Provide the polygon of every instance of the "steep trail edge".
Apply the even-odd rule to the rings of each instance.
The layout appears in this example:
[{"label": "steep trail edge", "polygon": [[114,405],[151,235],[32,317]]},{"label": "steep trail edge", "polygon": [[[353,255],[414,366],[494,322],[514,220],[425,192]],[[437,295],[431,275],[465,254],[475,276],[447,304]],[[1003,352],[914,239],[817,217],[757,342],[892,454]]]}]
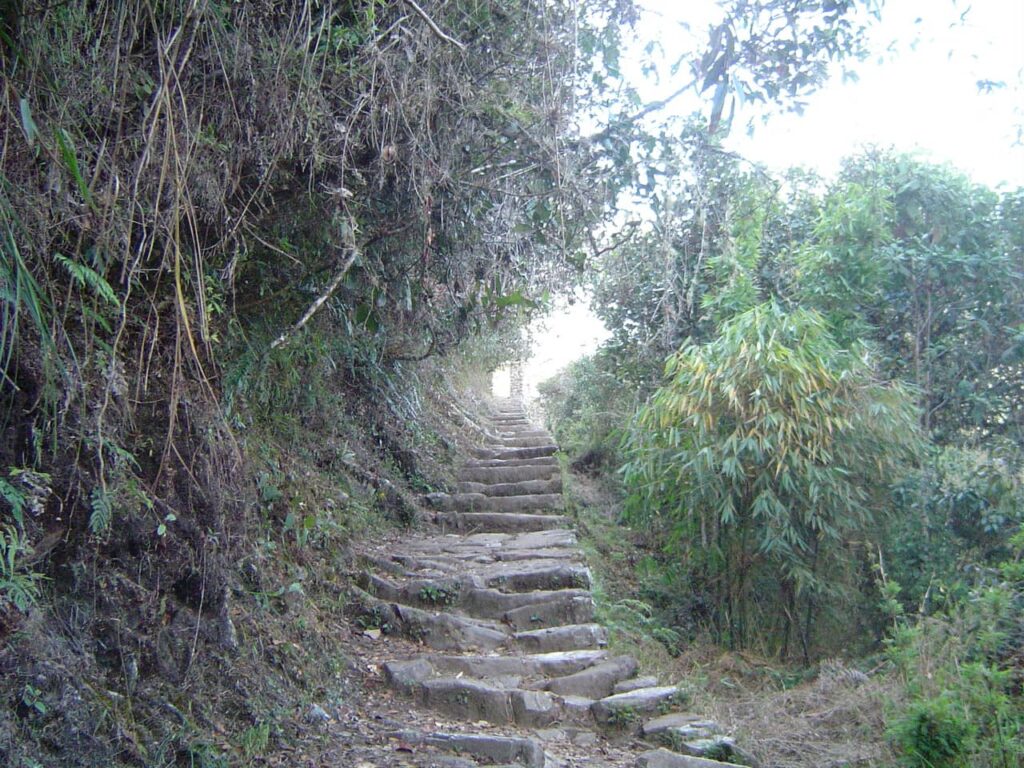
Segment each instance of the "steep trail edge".
[{"label": "steep trail edge", "polygon": [[381,679],[409,710],[381,725],[404,757],[392,764],[460,768],[489,764],[531,768],[710,768],[743,762],[745,756],[717,725],[681,710],[681,691],[642,674],[636,659],[606,651],[607,631],[595,622],[590,573],[564,507],[561,476],[551,435],[531,424],[518,401],[497,401],[485,418],[470,419],[481,443],[461,465],[456,493],[426,495],[428,526],[399,540],[370,545],[361,553],[365,568],[352,595],[367,633],[379,643]]}]

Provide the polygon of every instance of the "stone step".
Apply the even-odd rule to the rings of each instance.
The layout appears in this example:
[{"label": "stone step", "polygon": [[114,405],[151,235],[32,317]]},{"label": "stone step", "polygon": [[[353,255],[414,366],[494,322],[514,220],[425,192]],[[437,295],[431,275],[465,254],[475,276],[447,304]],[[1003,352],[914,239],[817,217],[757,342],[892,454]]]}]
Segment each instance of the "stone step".
[{"label": "stone step", "polygon": [[[588,588],[590,583],[589,572],[581,562],[559,562],[553,558],[529,558],[505,560],[456,558],[438,555],[432,557],[409,559],[405,569],[391,575],[440,580],[458,578],[464,587],[494,587],[509,591],[527,591],[531,589],[549,589]],[[567,554],[566,559],[578,561],[578,557],[572,558]]]},{"label": "stone step", "polygon": [[546,560],[536,561],[526,560],[501,563],[487,566],[483,576],[485,585],[507,592],[528,592],[536,590],[565,590],[570,589],[589,590],[591,586],[591,576],[588,568],[582,565],[555,563]]},{"label": "stone step", "polygon": [[528,653],[541,653],[590,649],[604,647],[607,643],[607,632],[601,625],[590,623],[587,624],[568,625],[515,633],[509,642],[509,646]]},{"label": "stone step", "polygon": [[493,512],[472,513],[456,512],[439,512],[432,515],[432,522],[449,530],[459,530],[479,532],[520,532],[565,529],[570,523],[569,518],[559,515],[497,513]]},{"label": "stone step", "polygon": [[593,600],[589,591],[581,589],[567,589],[505,592],[495,589],[468,586],[458,580],[416,580],[401,584],[371,574],[368,578],[368,591],[378,599],[428,610],[457,610],[473,617],[500,621],[517,630],[526,630],[572,623],[587,623],[593,618]]},{"label": "stone step", "polygon": [[644,722],[641,728],[641,735],[646,738],[671,740],[673,734],[680,738],[706,738],[716,735],[721,734],[722,730],[718,724],[696,715],[687,713],[674,712]]},{"label": "stone step", "polygon": [[472,757],[484,761],[488,764],[516,765],[526,768],[544,768],[546,759],[542,745],[536,739],[486,734],[467,734],[425,733],[403,730],[388,734],[391,738],[408,745],[430,747]]},{"label": "stone step", "polygon": [[537,456],[533,457],[517,458],[510,459],[506,458],[474,459],[465,461],[462,466],[466,468],[493,467],[528,466],[544,466],[559,467],[558,459],[553,456]]},{"label": "stone step", "polygon": [[381,600],[357,587],[351,587],[350,594],[356,609],[369,618],[386,634],[397,634],[414,639],[434,649],[444,651],[491,651],[509,644],[515,637],[509,629],[496,622],[425,610]]},{"label": "stone step", "polygon": [[495,435],[502,438],[527,438],[542,437],[547,438],[547,443],[554,442],[552,435],[547,430],[535,428],[531,425],[522,426],[518,425],[510,426],[497,426],[494,431]]},{"label": "stone step", "polygon": [[509,689],[487,682],[457,677],[440,677],[426,680],[418,686],[415,694],[424,706],[450,716],[473,722],[482,720],[499,725],[515,723],[515,717]]},{"label": "stone step", "polygon": [[[581,550],[558,547],[538,549],[518,549],[510,548],[489,551],[485,550],[468,548],[445,553],[395,553],[388,562],[390,571],[402,575],[412,572],[438,572],[447,573],[463,569],[473,564],[483,565],[503,562],[507,563],[526,560],[563,560],[567,562],[579,562],[584,559]],[[396,565],[401,562],[404,568]]]},{"label": "stone step", "polygon": [[[415,595],[421,592],[427,594],[423,599],[440,609],[461,605],[463,600],[487,601],[495,602],[502,593],[508,596],[503,602],[508,610],[533,602],[546,602],[554,594],[569,591],[589,594],[591,578],[588,568],[583,565],[541,559],[479,564],[435,561],[438,567],[432,572],[413,573],[426,578],[412,578],[408,591],[395,582],[376,576],[369,577],[371,583],[379,585],[381,590],[394,595],[386,599],[398,600],[403,596],[414,602]],[[544,593],[535,600],[522,595]]]},{"label": "stone step", "polygon": [[[472,563],[482,564],[501,562],[512,562],[532,559],[537,560],[561,560],[567,562],[576,562],[584,560],[581,550],[557,547],[538,549],[505,549],[490,551],[469,548],[446,553],[416,555],[397,553],[387,563],[389,572],[405,575],[411,572],[423,572],[434,571],[449,572],[463,568]],[[398,566],[400,562],[404,567]]]},{"label": "stone step", "polygon": [[468,482],[494,484],[542,480],[548,480],[554,477],[560,477],[560,469],[555,462],[545,464],[532,464],[492,467],[464,467],[457,473],[457,477],[460,482]]},{"label": "stone step", "polygon": [[671,751],[692,757],[719,757],[744,765],[757,765],[756,759],[738,746],[734,739],[724,733],[720,725],[703,717],[687,713],[671,713],[645,722],[642,726],[640,732],[644,739],[666,747]]},{"label": "stone step", "polygon": [[616,694],[630,692],[642,688],[658,687],[658,678],[651,676],[644,676],[623,680],[616,684],[612,692]]},{"label": "stone step", "polygon": [[605,698],[612,694],[616,682],[634,675],[638,667],[638,661],[632,656],[617,656],[568,675],[552,679],[543,684],[543,689],[562,696],[578,696],[595,700]]},{"label": "stone step", "polygon": [[624,693],[615,694],[596,701],[593,708],[596,720],[603,725],[635,725],[631,722],[627,723],[621,721],[625,718],[632,720],[638,716],[659,712],[665,708],[675,705],[680,697],[680,691],[674,686],[659,686],[661,687],[643,688]]},{"label": "stone step", "polygon": [[639,756],[636,763],[637,768],[736,768],[735,764],[731,764],[709,759],[683,755],[664,749],[647,751]]},{"label": "stone step", "polygon": [[513,482],[491,483],[463,481],[458,483],[458,494],[479,494],[491,497],[562,494],[562,480],[559,474],[548,479],[535,479]]},{"label": "stone step", "polygon": [[[507,611],[502,617],[503,621],[516,631],[525,631],[533,629],[554,627],[564,624],[584,624],[592,622],[594,618],[594,600],[587,592],[585,595],[571,597],[567,602],[561,599],[544,602]],[[563,590],[564,593],[572,590]]]},{"label": "stone step", "polygon": [[487,496],[475,493],[460,493],[454,494],[433,493],[425,495],[424,500],[427,505],[440,511],[520,513],[535,511],[561,511],[564,507],[564,500],[562,494],[532,494],[512,496]]},{"label": "stone step", "polygon": [[[582,560],[582,552],[578,547],[576,537],[572,531],[557,528],[518,533],[480,533],[460,535],[453,534],[403,542],[398,552],[391,547],[391,558],[386,560],[390,565],[401,562],[408,568],[418,568],[422,562],[427,567],[463,568],[465,561],[484,563],[504,561],[520,561],[526,559],[563,559],[567,562],[576,562]],[[389,567],[392,572],[396,569]]]},{"label": "stone step", "polygon": [[511,533],[492,532],[488,533],[435,535],[403,542],[400,549],[404,553],[421,553],[426,555],[462,553],[466,552],[495,554],[508,550],[546,549],[551,548],[578,549],[578,540],[575,533],[568,529],[554,529],[531,532]]},{"label": "stone step", "polygon": [[498,725],[515,724],[522,727],[544,727],[556,722],[593,723],[586,700],[572,699],[567,701],[562,697],[543,691],[509,688],[496,684],[465,677],[439,677],[427,680],[420,684],[414,693],[424,706],[447,715],[471,721],[483,720]]},{"label": "stone step", "polygon": [[479,447],[471,449],[471,453],[475,458],[484,460],[489,459],[501,459],[505,460],[520,459],[528,459],[553,456],[557,450],[557,446],[553,444],[528,447],[518,447],[496,448]]},{"label": "stone step", "polygon": [[524,436],[545,436],[549,438],[549,441],[553,441],[551,433],[538,424],[530,422],[524,423],[505,423],[491,422],[492,427],[491,431],[498,433],[515,433]]},{"label": "stone step", "polygon": [[496,437],[487,441],[487,448],[499,450],[506,448],[538,448],[542,447],[553,446],[553,441],[550,435],[545,434],[540,436],[522,436]]},{"label": "stone step", "polygon": [[413,659],[388,661],[383,666],[386,678],[392,686],[406,692],[411,692],[420,684],[434,677],[457,677],[461,676],[484,681],[499,682],[508,687],[522,687],[553,678],[563,677],[580,672],[603,662],[607,657],[607,652],[602,650],[583,650],[566,652],[504,656],[500,655],[448,655],[426,654]]}]

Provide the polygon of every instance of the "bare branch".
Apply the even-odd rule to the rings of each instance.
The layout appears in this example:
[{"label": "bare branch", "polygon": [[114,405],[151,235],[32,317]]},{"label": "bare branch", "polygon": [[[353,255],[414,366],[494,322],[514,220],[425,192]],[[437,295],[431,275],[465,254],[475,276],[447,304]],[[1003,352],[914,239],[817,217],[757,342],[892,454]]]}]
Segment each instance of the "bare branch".
[{"label": "bare branch", "polygon": [[285,343],[290,337],[303,328],[326,301],[333,295],[358,256],[358,250],[353,248],[349,256],[323,293],[314,301],[296,324],[284,332],[270,345],[270,349],[275,349]]},{"label": "bare branch", "polygon": [[462,43],[445,33],[414,0],[404,0],[427,24],[434,33],[443,40],[455,46],[462,51],[466,51],[466,46]]},{"label": "bare branch", "polygon": [[653,112],[663,109],[696,84],[696,80],[692,80],[662,99],[648,104],[634,114],[622,117],[612,122],[604,129],[588,137],[591,142],[599,141],[604,138],[617,128],[624,125],[632,125]]}]

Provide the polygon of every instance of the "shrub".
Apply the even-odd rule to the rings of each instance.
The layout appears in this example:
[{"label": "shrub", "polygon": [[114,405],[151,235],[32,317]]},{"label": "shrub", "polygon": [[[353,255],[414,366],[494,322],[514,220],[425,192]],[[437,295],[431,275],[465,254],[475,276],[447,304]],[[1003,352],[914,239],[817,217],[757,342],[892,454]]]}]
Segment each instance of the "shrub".
[{"label": "shrub", "polygon": [[958,709],[948,695],[936,699],[914,702],[891,728],[890,733],[901,752],[901,765],[917,768],[954,768],[967,765],[965,761],[974,733],[973,725],[967,721],[963,711]]},{"label": "shrub", "polygon": [[[627,513],[632,519],[661,528],[670,549],[698,582],[708,585],[717,635],[734,647],[746,644],[756,603],[763,622],[782,621],[774,630],[786,655],[794,632],[807,659],[817,611],[840,595],[843,575],[856,564],[845,543],[872,535],[878,513],[885,509],[889,486],[920,447],[915,408],[907,392],[897,384],[878,384],[867,349],[844,350],[836,343],[819,314],[799,308],[789,314],[773,301],[755,308],[724,324],[717,339],[705,345],[687,344],[666,363],[666,381],[639,412],[624,445],[628,461],[623,471],[628,488]],[[764,611],[767,600],[776,604]]]}]

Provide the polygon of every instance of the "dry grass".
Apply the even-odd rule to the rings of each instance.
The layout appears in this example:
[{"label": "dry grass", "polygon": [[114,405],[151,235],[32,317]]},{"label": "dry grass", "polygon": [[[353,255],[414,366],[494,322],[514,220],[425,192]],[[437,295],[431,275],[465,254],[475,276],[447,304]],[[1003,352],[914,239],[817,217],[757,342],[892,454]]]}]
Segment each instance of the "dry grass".
[{"label": "dry grass", "polygon": [[880,768],[893,765],[894,757],[884,738],[886,708],[899,694],[899,688],[883,676],[869,677],[839,662],[824,663],[816,680],[785,690],[738,690],[731,696],[716,695],[707,697],[705,712],[731,730],[737,737],[764,765],[776,768],[842,768],[858,766]]}]

